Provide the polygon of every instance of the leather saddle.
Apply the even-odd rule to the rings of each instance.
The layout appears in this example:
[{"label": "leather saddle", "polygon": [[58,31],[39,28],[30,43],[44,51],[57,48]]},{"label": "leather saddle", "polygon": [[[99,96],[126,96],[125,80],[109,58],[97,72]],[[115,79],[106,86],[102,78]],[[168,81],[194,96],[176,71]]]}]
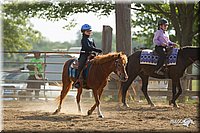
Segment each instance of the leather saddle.
[{"label": "leather saddle", "polygon": [[[79,69],[78,68],[79,63],[78,60],[75,60],[71,63],[70,67],[75,69]],[[88,62],[89,62],[97,55],[95,53],[91,53],[88,57],[86,64],[87,67]]]},{"label": "leather saddle", "polygon": [[[165,52],[166,57],[164,63],[163,70],[166,77],[169,75],[167,75],[168,71],[167,62],[168,57],[172,54],[173,50],[173,47],[166,47],[164,48],[163,48]],[[157,54],[158,57],[160,55],[154,50],[153,49],[153,54]]]},{"label": "leather saddle", "polygon": [[[163,48],[167,57],[170,55],[171,55],[171,54],[173,51],[173,47],[167,47]],[[154,55],[160,56],[159,55],[155,50],[154,48],[153,52],[153,56]]]}]

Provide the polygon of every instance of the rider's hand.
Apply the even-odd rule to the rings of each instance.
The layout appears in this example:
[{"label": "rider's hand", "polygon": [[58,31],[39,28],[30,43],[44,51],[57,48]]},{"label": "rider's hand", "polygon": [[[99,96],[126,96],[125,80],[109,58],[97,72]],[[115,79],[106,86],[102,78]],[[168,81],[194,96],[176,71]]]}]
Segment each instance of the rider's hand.
[{"label": "rider's hand", "polygon": [[99,53],[102,53],[102,50],[101,49],[97,49],[98,54]]},{"label": "rider's hand", "polygon": [[161,46],[165,46],[163,47],[167,46],[167,44],[163,44],[165,43],[161,44]]},{"label": "rider's hand", "polygon": [[175,44],[174,42],[173,47],[177,47],[176,48],[180,46],[176,43]]}]

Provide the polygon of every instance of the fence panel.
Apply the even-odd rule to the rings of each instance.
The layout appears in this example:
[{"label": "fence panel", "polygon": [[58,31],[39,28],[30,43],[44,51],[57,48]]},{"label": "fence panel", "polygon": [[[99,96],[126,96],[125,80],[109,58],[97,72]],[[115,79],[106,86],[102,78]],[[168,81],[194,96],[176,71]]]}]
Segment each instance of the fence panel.
[{"label": "fence panel", "polygon": [[[38,80],[16,79],[3,79],[2,82],[1,86],[3,90],[2,95],[3,93],[3,98],[18,98],[16,99],[25,98],[43,98],[47,100],[50,98],[54,98],[58,96],[59,96],[61,89],[62,86],[61,81],[62,67],[65,61],[72,58],[75,58],[70,55],[79,54],[78,52],[41,52],[43,56],[40,56],[44,59],[44,63],[46,66],[46,68],[43,73],[46,78],[43,80],[38,81]],[[170,82],[172,80],[168,79],[160,79],[150,78],[149,82],[148,91],[149,95],[152,96],[167,96],[167,99],[171,99],[172,94]],[[183,93],[180,98],[180,99],[184,99],[185,96],[199,96],[199,89],[197,90],[193,90],[189,89],[189,87],[193,80],[198,80],[199,82],[199,75],[185,74],[182,80]],[[112,74],[111,73],[111,77],[112,79],[114,75],[114,82],[112,82],[108,83],[104,92],[104,96],[107,96],[112,95],[112,97],[118,97],[118,93],[120,85],[119,81],[117,80],[116,75]],[[44,83],[44,85],[37,89],[38,90],[40,90],[40,94],[39,96],[35,96],[31,93],[27,91],[26,87],[16,87],[16,84],[23,85],[27,85],[27,82],[39,82]],[[13,54],[30,54],[26,56],[24,62],[12,61],[5,61],[2,63],[7,64],[16,64],[20,65],[20,64],[24,65],[25,69],[27,64],[31,64],[30,59],[34,56],[32,55],[31,57],[32,52],[10,52]],[[29,74],[30,72],[26,70],[20,70],[13,71],[3,70],[3,72],[7,73],[16,74],[14,73],[19,74],[25,73],[23,74]],[[83,94],[83,96],[85,95],[88,99],[88,97],[92,97],[92,93],[91,90],[84,90],[85,94]],[[68,95],[74,98],[75,98],[76,93],[76,89],[73,88]],[[141,92],[140,88],[138,88],[136,89],[137,97],[139,97],[143,96],[142,92]],[[162,83],[160,87],[155,87],[155,81],[158,82]],[[141,81],[140,78],[137,82],[141,88]],[[31,91],[36,90],[36,89],[30,88],[28,90]],[[9,52],[4,52],[4,54],[11,53]],[[167,86],[164,84],[167,83]]]}]

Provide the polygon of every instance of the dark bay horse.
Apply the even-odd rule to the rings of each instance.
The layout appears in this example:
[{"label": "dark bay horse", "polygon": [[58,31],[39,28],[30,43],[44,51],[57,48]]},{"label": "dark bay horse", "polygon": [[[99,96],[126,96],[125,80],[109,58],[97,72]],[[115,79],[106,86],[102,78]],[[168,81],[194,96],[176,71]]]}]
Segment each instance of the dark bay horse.
[{"label": "dark bay horse", "polygon": [[[126,94],[129,87],[133,80],[139,75],[142,80],[142,91],[147,101],[151,106],[155,106],[153,102],[151,100],[147,92],[148,81],[149,77],[151,77],[163,79],[166,77],[164,76],[158,75],[154,73],[155,69],[155,66],[151,65],[141,65],[140,63],[140,59],[141,51],[137,51],[128,57],[128,61],[126,69],[128,75],[128,79],[127,81],[122,83],[121,87],[122,91],[122,100],[123,106],[128,107],[127,103],[126,102]],[[177,56],[177,61],[176,65],[172,66],[168,66],[168,74],[167,72],[168,77],[166,78],[172,79],[172,100],[170,100],[169,105],[173,104],[174,107],[178,107],[177,103],[176,105],[176,100],[180,95],[182,93],[181,82],[180,84],[180,79],[183,75],[184,72],[188,66],[189,66],[197,60],[199,60],[200,56],[199,57],[200,48],[198,47],[182,47],[184,48],[180,48]],[[178,87],[178,92],[176,91],[176,87]]]},{"label": "dark bay horse", "polygon": [[[127,57],[125,54],[119,53],[111,53],[109,54],[96,56],[95,58],[90,61],[91,65],[89,69],[88,75],[86,79],[86,89],[92,89],[95,100],[95,104],[92,106],[90,110],[88,110],[88,115],[91,115],[95,108],[97,107],[98,115],[98,116],[102,118],[103,116],[100,109],[100,98],[103,91],[103,88],[106,86],[109,74],[112,72],[114,72],[118,75],[122,82],[127,80],[128,79],[127,74],[125,70],[125,68],[127,61]],[[71,60],[67,60],[69,61],[66,61],[63,68],[62,79],[63,86],[62,89],[59,99],[59,104],[58,108],[54,113],[54,114],[58,113],[61,109],[61,105],[64,98],[67,94],[72,86],[72,83],[76,80],[73,78],[69,77],[68,70]],[[82,93],[82,87],[81,87],[77,89],[78,93],[77,91],[76,101],[77,99],[78,110],[81,111],[80,102],[80,97]]]}]

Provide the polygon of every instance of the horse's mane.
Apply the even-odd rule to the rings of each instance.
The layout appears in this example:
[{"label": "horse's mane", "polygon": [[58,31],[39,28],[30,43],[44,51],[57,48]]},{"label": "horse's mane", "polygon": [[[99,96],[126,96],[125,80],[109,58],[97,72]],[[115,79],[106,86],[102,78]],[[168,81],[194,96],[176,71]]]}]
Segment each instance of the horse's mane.
[{"label": "horse's mane", "polygon": [[118,58],[120,55],[120,57],[125,65],[127,62],[127,56],[121,52],[112,52],[114,53],[104,54],[106,55],[101,55],[97,56],[92,60],[91,61],[92,64],[103,64],[107,62],[111,61]]}]

